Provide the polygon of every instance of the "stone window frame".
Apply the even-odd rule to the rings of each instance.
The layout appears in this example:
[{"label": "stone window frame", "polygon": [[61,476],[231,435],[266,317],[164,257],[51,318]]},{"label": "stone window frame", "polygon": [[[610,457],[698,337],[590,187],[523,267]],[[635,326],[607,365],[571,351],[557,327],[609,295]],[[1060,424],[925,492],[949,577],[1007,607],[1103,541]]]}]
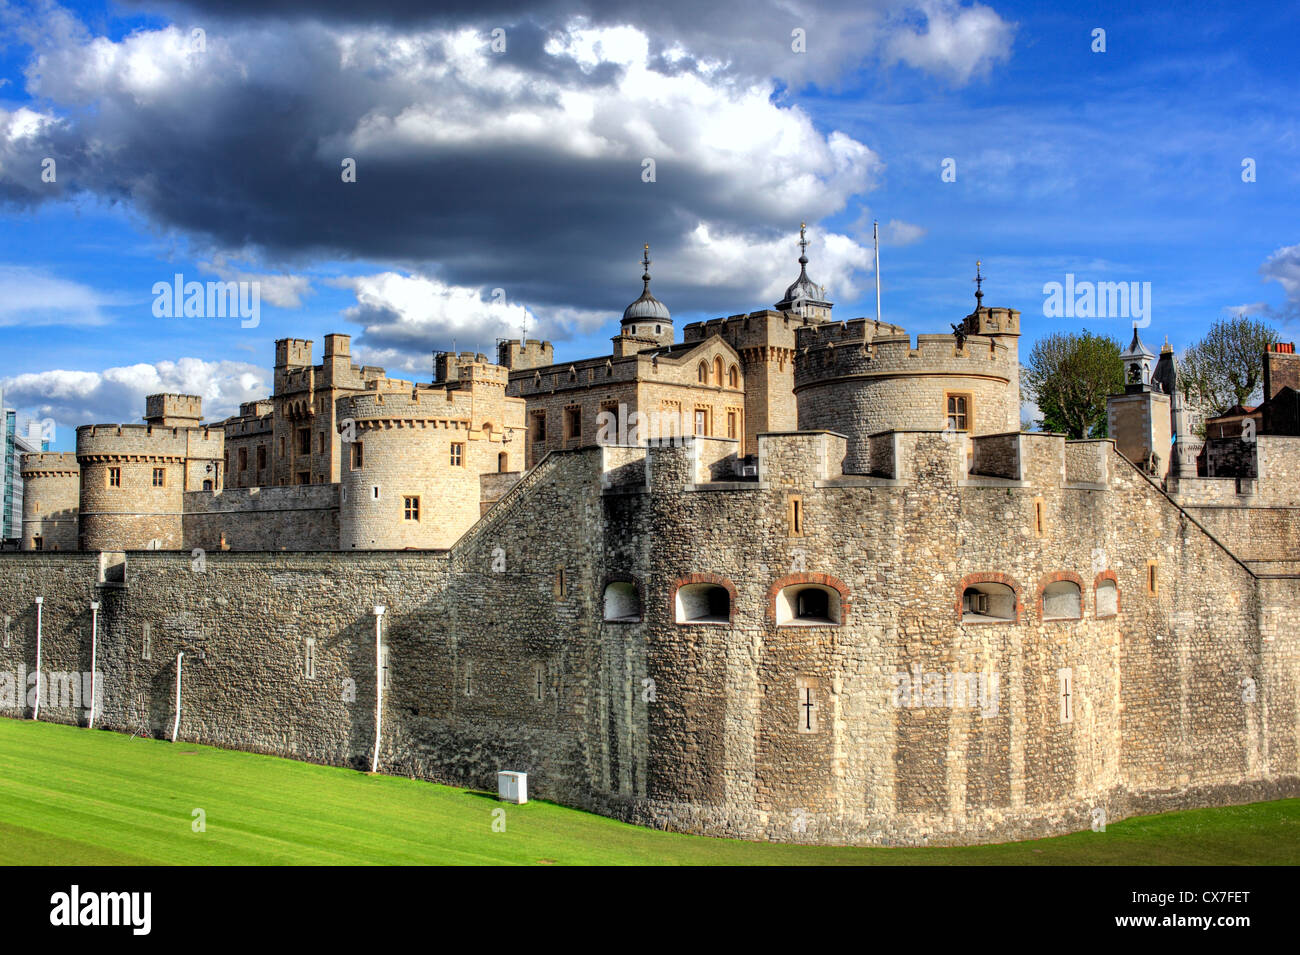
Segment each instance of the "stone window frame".
[{"label": "stone window frame", "polygon": [[297,429],[297,455],[302,456],[311,454],[311,431],[310,427],[302,427]]},{"label": "stone window frame", "polygon": [[805,520],[806,516],[803,505],[803,496],[799,494],[787,494],[787,536],[794,537],[804,537]]},{"label": "stone window frame", "polygon": [[465,467],[466,445],[464,442],[451,442],[449,446],[449,459],[451,467]]},{"label": "stone window frame", "polygon": [[306,680],[314,680],[316,677],[316,641],[314,637],[309,637],[305,639],[304,654],[304,672]]},{"label": "stone window frame", "polygon": [[582,433],[582,407],[580,403],[571,403],[564,406],[562,422],[563,426],[563,440],[567,442],[572,441],[580,441]]},{"label": "stone window frame", "polygon": [[545,662],[535,661],[532,668],[533,682],[531,693],[534,703],[541,704],[545,703],[545,690],[547,682],[547,667]]},{"label": "stone window frame", "polygon": [[152,470],[152,487],[159,488],[166,488],[166,467],[154,467]]},{"label": "stone window frame", "polygon": [[121,467],[109,467],[106,471],[106,486],[110,488],[121,488]]},{"label": "stone window frame", "polygon": [[[669,619],[674,621],[677,626],[732,626],[735,620],[736,604],[736,588],[730,580],[718,575],[707,573],[692,573],[676,579],[670,587],[668,595],[668,609]],[[727,591],[729,599],[727,622],[713,621],[677,621],[676,608],[677,593],[680,588],[694,584],[706,584],[718,586]]]},{"label": "stone window frame", "polygon": [[416,523],[420,522],[420,495],[403,495],[403,520]]},{"label": "stone window frame", "polygon": [[13,618],[6,613],[3,617],[3,640],[2,647],[7,650],[11,648],[11,635],[10,628]]},{"label": "stone window frame", "polygon": [[[817,627],[842,627],[848,624],[852,603],[851,592],[847,584],[832,575],[816,572],[802,572],[785,575],[773,582],[768,588],[765,601],[766,623],[772,627],[782,627],[797,626],[801,629],[813,629]],[[781,592],[792,586],[812,585],[829,588],[837,592],[840,600],[840,619],[838,623],[834,622],[814,625],[782,625],[777,623],[777,599]]]},{"label": "stone window frame", "polygon": [[[645,602],[643,589],[639,579],[629,574],[619,573],[613,573],[606,576],[601,591],[601,608],[602,622],[618,624],[635,624],[640,623],[644,620],[645,612]],[[619,583],[631,584],[634,592],[638,611],[636,617],[610,618],[604,615],[604,607],[605,593],[611,585]]]},{"label": "stone window frame", "polygon": [[534,443],[544,443],[546,439],[546,433],[547,415],[545,409],[535,409],[530,412],[528,436],[530,441]]},{"label": "stone window frame", "polygon": [[[803,735],[817,735],[821,729],[821,719],[817,711],[820,707],[821,680],[816,677],[797,675],[795,681],[797,711],[796,731]],[[808,696],[812,704],[807,710],[803,701],[804,691],[808,691]]]},{"label": "stone window frame", "polygon": [[728,387],[732,389],[740,389],[739,376],[739,369],[737,365],[733,363],[729,365],[728,374]]},{"label": "stone window frame", "polygon": [[949,411],[949,403],[951,398],[960,398],[965,399],[966,405],[965,417],[966,421],[965,427],[958,427],[954,424],[951,430],[962,433],[973,433],[975,417],[975,405],[973,392],[965,391],[952,391],[944,390],[944,399],[943,419],[946,427],[950,420],[950,416],[956,413]]},{"label": "stone window frame", "polygon": [[[1119,616],[1122,611],[1122,596],[1115,571],[1107,570],[1097,574],[1093,584],[1094,600],[1094,619],[1108,619]],[[1116,609],[1114,614],[1101,615],[1098,611],[1097,593],[1102,582],[1108,580],[1114,585],[1116,598]]]},{"label": "stone window frame", "polygon": [[727,432],[727,438],[739,440],[742,430],[740,410],[732,407],[726,408]]},{"label": "stone window frame", "polygon": [[1045,498],[1041,495],[1034,497],[1032,502],[1033,508],[1033,531],[1035,539],[1041,539],[1047,537],[1047,522]]},{"label": "stone window frame", "polygon": [[1147,597],[1155,597],[1159,596],[1159,567],[1160,563],[1159,559],[1151,559],[1146,562],[1145,584]]},{"label": "stone window frame", "polygon": [[259,473],[266,469],[268,457],[268,447],[264,444],[257,445],[257,472]]},{"label": "stone window frame", "polygon": [[360,470],[364,465],[364,456],[363,443],[360,441],[356,441],[351,444],[351,449],[349,461],[350,470]]},{"label": "stone window frame", "polygon": [[[712,406],[697,404],[693,406],[692,429],[692,434],[696,436],[707,437],[711,436],[712,432],[711,424],[712,412]],[[701,413],[703,416],[703,432],[699,431]]]},{"label": "stone window frame", "polygon": [[[1084,596],[1086,592],[1082,578],[1072,571],[1056,571],[1042,576],[1039,581],[1037,591],[1037,610],[1040,623],[1053,624],[1077,622],[1086,619],[1086,609]],[[1046,588],[1049,584],[1066,581],[1074,583],[1079,590],[1080,612],[1078,617],[1063,617],[1045,618],[1043,611],[1043,600]]]},{"label": "stone window frame", "polygon": [[150,622],[142,622],[141,660],[152,660],[152,634]]},{"label": "stone window frame", "polygon": [[697,366],[697,383],[707,385],[709,372],[708,369],[708,363],[702,359]]},{"label": "stone window frame", "polygon": [[242,473],[247,471],[248,459],[247,448],[246,446],[242,446],[237,449],[238,472]]},{"label": "stone window frame", "polygon": [[557,564],[553,582],[553,595],[556,600],[565,600],[569,595],[569,582],[565,567]]},{"label": "stone window frame", "polygon": [[[956,591],[955,611],[958,623],[962,626],[1009,625],[1020,625],[1023,610],[1022,589],[1015,579],[1006,574],[998,572],[978,572],[966,575],[959,581]],[[965,591],[971,587],[981,583],[997,583],[1008,587],[1016,599],[1013,619],[996,619],[974,622],[963,622],[963,604]]]},{"label": "stone window frame", "polygon": [[713,362],[713,384],[720,389],[723,385],[724,380],[725,364],[721,355],[717,355]]}]

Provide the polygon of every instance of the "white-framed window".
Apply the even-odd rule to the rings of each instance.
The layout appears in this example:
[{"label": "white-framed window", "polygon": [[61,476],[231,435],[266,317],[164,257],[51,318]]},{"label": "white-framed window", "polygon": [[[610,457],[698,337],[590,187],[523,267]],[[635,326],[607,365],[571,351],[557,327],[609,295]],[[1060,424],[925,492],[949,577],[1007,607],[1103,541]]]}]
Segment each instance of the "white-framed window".
[{"label": "white-framed window", "polygon": [[304,661],[306,678],[310,680],[315,679],[316,673],[316,643],[315,638],[308,637],[305,643],[305,657]]}]

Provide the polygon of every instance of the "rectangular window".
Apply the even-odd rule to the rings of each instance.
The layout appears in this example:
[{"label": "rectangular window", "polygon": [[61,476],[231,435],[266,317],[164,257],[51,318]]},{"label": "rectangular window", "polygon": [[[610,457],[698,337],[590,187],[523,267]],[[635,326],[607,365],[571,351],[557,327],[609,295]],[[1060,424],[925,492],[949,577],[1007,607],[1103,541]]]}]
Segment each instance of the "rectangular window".
[{"label": "rectangular window", "polygon": [[141,659],[150,660],[152,651],[151,640],[151,623],[143,623],[142,628]]},{"label": "rectangular window", "polygon": [[282,459],[285,455],[285,438],[283,435],[279,437],[279,455]]},{"label": "rectangular window", "polygon": [[1073,699],[1072,668],[1060,668],[1058,672],[1059,687],[1060,723],[1072,723],[1073,711]]},{"label": "rectangular window", "polygon": [[465,444],[461,443],[452,443],[450,447],[450,464],[454,467],[459,467],[464,465]]},{"label": "rectangular window", "polygon": [[418,496],[406,496],[404,499],[404,519],[408,521],[419,521],[420,517],[420,500]]},{"label": "rectangular window", "polygon": [[363,447],[362,443],[358,441],[351,445],[351,465],[352,469],[357,469],[363,467]]},{"label": "rectangular window", "polygon": [[734,439],[737,437],[737,416],[735,412],[728,411],[727,414],[727,437]]},{"label": "rectangular window", "polygon": [[310,435],[310,430],[306,428],[298,430],[298,452],[303,455],[310,454],[311,450]]},{"label": "rectangular window", "polygon": [[1147,561],[1147,592],[1148,596],[1158,596],[1158,561],[1154,560]]},{"label": "rectangular window", "polygon": [[10,629],[11,617],[8,615],[3,615],[3,649],[9,649],[11,644]]},{"label": "rectangular window", "polygon": [[556,598],[564,598],[567,594],[567,584],[565,570],[563,567],[558,567],[556,571],[554,586],[554,594]]},{"label": "rectangular window", "polygon": [[386,691],[390,686],[389,646],[381,646],[381,685]]},{"label": "rectangular window", "polygon": [[790,536],[803,536],[803,517],[802,498],[798,495],[791,495],[788,500],[788,527]]},{"label": "rectangular window", "polygon": [[472,664],[467,662],[465,665],[463,685],[463,689],[464,695],[468,697],[472,695]]},{"label": "rectangular window", "polygon": [[318,432],[318,453],[324,454],[326,450],[326,436],[324,432]]},{"label": "rectangular window", "polygon": [[1045,501],[1040,497],[1034,500],[1034,530],[1035,536],[1040,538],[1045,536]]},{"label": "rectangular window", "polygon": [[544,701],[545,681],[545,669],[544,665],[539,663],[534,665],[534,693],[535,701],[540,702]]},{"label": "rectangular window", "polygon": [[43,539],[40,535],[33,537],[33,549],[38,551],[43,550]]},{"label": "rectangular window", "polygon": [[267,449],[265,445],[257,447],[257,467],[259,471],[266,469]]},{"label": "rectangular window", "polygon": [[315,638],[307,638],[305,649],[305,673],[307,679],[315,679],[316,673]]},{"label": "rectangular window", "polygon": [[580,438],[582,423],[581,408],[577,406],[570,406],[565,409],[565,440],[572,440]]},{"label": "rectangular window", "polygon": [[297,477],[297,484],[301,485],[310,484],[310,472],[298,472]]},{"label": "rectangular window", "polygon": [[546,416],[544,412],[535,412],[531,419],[531,440],[535,442],[544,442],[546,430]]},{"label": "rectangular window", "polygon": [[238,449],[238,469],[241,473],[247,470],[247,448],[242,447]]},{"label": "rectangular window", "polygon": [[707,409],[697,407],[695,410],[695,427],[694,434],[704,436],[708,434],[708,413]]},{"label": "rectangular window", "polygon": [[948,394],[947,399],[947,421],[949,429],[955,431],[968,431],[970,424],[970,412],[971,396],[966,394]]},{"label": "rectangular window", "polygon": [[121,487],[121,473],[120,468],[113,467],[108,469],[108,473],[107,478],[109,487]]},{"label": "rectangular window", "polygon": [[165,487],[165,468],[153,468],[152,483],[154,487]]}]

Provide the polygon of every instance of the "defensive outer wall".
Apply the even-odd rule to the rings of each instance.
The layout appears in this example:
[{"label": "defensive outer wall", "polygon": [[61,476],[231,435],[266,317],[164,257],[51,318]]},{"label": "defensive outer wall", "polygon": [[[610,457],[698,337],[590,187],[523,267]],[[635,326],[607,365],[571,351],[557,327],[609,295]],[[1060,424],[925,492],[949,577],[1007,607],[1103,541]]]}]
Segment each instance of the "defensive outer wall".
[{"label": "defensive outer wall", "polygon": [[[1097,817],[1300,795],[1300,587],[1296,577],[1252,572],[1105,441],[1067,442],[1059,436],[1004,434],[969,439],[928,431],[898,431],[869,439],[871,466],[841,473],[849,441],[834,432],[761,435],[758,481],[733,479],[732,442],[708,438],[680,448],[594,448],[549,454],[448,551],[211,553],[198,566],[184,551],[0,553],[0,673],[34,669],[39,607],[43,673],[90,669],[90,601],[100,599],[98,652],[103,697],[97,727],[167,737],[173,724],[177,652],[184,651],[181,739],[367,769],[374,744],[376,683],[384,685],[380,771],[490,789],[498,769],[526,770],[535,795],[645,824],[711,835],[804,842],[906,845],[1003,841],[1084,829]],[[778,624],[782,593],[805,585],[835,593],[836,623],[796,626]],[[1013,588],[1012,619],[962,623],[962,591],[982,581]],[[718,622],[679,623],[679,588],[715,585],[732,598]],[[947,673],[982,674],[998,694],[961,707],[939,690]],[[1047,619],[1044,593],[1062,580],[1078,584],[1082,600],[1078,619]],[[84,724],[86,712],[48,700],[40,718]],[[900,674],[939,674],[920,694],[899,692]],[[382,604],[383,673],[376,666],[374,606]],[[1100,612],[1099,592],[1117,586],[1117,613]],[[611,620],[603,598],[611,583],[625,595]],[[23,700],[7,700],[0,714],[29,716]],[[1071,674],[1068,720],[1061,693],[1063,670]]]}]

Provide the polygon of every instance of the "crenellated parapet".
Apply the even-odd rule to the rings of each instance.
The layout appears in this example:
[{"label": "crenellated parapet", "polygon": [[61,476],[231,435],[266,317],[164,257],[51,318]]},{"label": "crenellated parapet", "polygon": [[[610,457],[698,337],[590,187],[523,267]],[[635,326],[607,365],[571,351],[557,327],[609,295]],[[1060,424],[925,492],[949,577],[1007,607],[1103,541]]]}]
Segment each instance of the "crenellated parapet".
[{"label": "crenellated parapet", "polygon": [[845,435],[849,442],[844,469],[849,473],[870,474],[869,435],[890,430],[948,430],[955,434],[984,434],[1019,429],[1019,374],[1017,334],[922,334],[913,339],[896,326],[863,319],[806,326],[797,330],[793,378],[799,430],[829,429]]}]

